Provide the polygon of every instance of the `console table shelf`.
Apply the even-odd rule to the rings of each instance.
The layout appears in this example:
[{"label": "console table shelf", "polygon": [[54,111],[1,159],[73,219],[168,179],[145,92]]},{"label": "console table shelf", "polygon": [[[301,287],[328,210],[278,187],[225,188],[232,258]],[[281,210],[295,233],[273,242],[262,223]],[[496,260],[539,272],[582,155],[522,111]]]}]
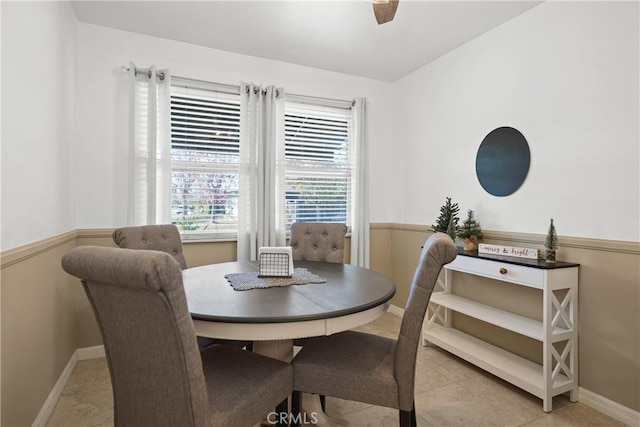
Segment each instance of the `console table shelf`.
[{"label": "console table shelf", "polygon": [[[434,292],[431,298],[431,302],[438,305],[497,326],[498,326],[539,341],[543,341],[544,337],[544,328],[542,322],[482,304],[472,300],[443,292]],[[562,340],[568,338],[573,331],[556,326],[552,332],[552,340]]]},{"label": "console table shelf", "polygon": [[[442,348],[499,377],[540,398],[544,398],[543,370],[542,366],[493,345],[452,328],[436,327],[425,333],[425,338]],[[560,374],[556,377],[552,386],[555,395],[568,391],[572,388],[571,380],[564,375]]]},{"label": "console table shelf", "polygon": [[[466,252],[460,250],[457,259],[444,267],[444,282],[438,281],[440,289],[432,294],[427,315],[427,323],[423,336],[424,344],[432,343],[543,399],[543,409],[547,412],[552,411],[552,397],[569,391],[571,401],[576,401],[578,387],[577,372],[577,338],[578,264],[560,262],[552,264],[537,260],[512,259]],[[515,285],[540,289],[542,300],[542,320],[532,319],[467,298],[452,293],[453,272],[483,277]],[[456,329],[451,321],[454,311],[541,342],[543,346],[542,366]]]}]

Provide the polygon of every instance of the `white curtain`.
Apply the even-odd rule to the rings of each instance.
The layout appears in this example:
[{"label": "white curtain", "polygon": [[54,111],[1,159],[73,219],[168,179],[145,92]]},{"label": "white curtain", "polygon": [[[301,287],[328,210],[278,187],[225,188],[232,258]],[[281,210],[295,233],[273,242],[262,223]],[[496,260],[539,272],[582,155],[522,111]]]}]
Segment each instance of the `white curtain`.
[{"label": "white curtain", "polygon": [[259,246],[285,246],[284,147],[284,89],[271,86],[263,87],[243,82],[241,88],[241,129],[238,221],[237,260],[256,260]]},{"label": "white curtain", "polygon": [[145,69],[136,69],[135,64],[129,63],[130,110],[129,115],[129,156],[130,162],[128,180],[128,225],[162,224],[170,222],[171,190],[171,148],[170,125],[170,74],[168,70],[156,70],[155,66]]},{"label": "white curtain", "polygon": [[352,109],[353,145],[356,163],[352,169],[352,213],[351,248],[350,263],[365,268],[369,268],[370,255],[369,220],[369,196],[368,173],[367,167],[368,163],[367,147],[368,143],[368,111],[366,98],[356,98]]}]

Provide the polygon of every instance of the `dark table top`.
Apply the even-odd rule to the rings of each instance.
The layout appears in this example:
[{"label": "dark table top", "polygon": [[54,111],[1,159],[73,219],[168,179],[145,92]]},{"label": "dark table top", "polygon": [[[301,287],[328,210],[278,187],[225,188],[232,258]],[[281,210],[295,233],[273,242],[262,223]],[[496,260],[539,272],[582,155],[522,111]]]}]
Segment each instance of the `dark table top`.
[{"label": "dark table top", "polygon": [[395,286],[392,280],[381,274],[367,269],[345,264],[314,262],[294,262],[295,267],[302,267],[325,279],[326,283],[287,286],[239,291],[234,290],[224,276],[230,273],[258,272],[258,263],[249,261],[214,264],[183,270],[183,278],[189,309],[194,320],[236,323],[273,323],[306,321],[338,317],[360,312],[383,304],[391,299],[395,293]]},{"label": "dark table top", "polygon": [[552,263],[547,262],[544,260],[513,257],[481,253],[476,250],[474,251],[466,251],[462,248],[458,248],[458,255],[481,259],[504,262],[510,264],[549,270],[556,269],[578,267],[581,265],[577,263],[559,261]]}]

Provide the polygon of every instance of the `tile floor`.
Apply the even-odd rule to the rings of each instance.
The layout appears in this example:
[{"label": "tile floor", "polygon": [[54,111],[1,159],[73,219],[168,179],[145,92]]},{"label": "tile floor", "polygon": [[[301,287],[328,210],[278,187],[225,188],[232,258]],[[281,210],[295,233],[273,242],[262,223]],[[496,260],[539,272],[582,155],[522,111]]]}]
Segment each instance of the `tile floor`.
[{"label": "tile floor", "polygon": [[[418,426],[460,426],[467,427],[486,426],[569,427],[600,426],[604,427],[623,426],[623,424],[581,403],[571,403],[564,395],[554,398],[554,410],[550,413],[543,412],[541,400],[509,384],[438,348],[420,346],[417,357],[417,369],[415,395]],[[102,427],[113,426],[113,407],[111,385],[105,358],[79,361],[48,422],[48,426],[75,427]],[[337,399],[327,398],[327,413],[336,426],[397,426],[397,410]],[[396,338],[401,318],[388,313],[359,330]]]}]

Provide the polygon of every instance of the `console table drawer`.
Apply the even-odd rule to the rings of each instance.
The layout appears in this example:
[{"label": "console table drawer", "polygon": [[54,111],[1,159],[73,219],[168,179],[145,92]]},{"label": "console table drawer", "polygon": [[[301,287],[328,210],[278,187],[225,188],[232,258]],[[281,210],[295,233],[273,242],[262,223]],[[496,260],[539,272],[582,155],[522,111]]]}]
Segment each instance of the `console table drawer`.
[{"label": "console table drawer", "polygon": [[471,257],[459,256],[451,263],[445,266],[446,270],[459,271],[463,272],[518,284],[541,289],[544,287],[544,270],[540,269],[527,267],[498,261],[491,261]]}]

